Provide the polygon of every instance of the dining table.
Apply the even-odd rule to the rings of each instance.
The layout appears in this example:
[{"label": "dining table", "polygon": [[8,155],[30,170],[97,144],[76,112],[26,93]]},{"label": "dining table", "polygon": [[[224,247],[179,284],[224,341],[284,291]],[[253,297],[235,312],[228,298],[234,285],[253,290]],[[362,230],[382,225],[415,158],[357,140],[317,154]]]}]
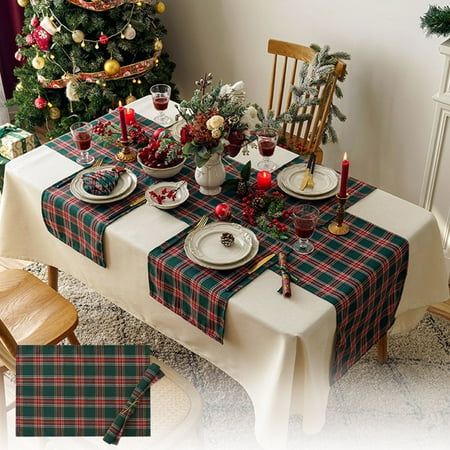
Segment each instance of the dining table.
[{"label": "dining table", "polygon": [[[168,212],[144,204],[119,217],[106,228],[103,238],[103,249],[107,263],[105,267],[89,259],[49,233],[43,219],[41,202],[44,191],[59,181],[78,172],[82,167],[44,144],[8,163],[5,173],[5,183],[0,206],[0,256],[38,262],[72,275],[129,313],[218,367],[243,386],[254,405],[256,438],[263,448],[281,448],[287,440],[289,418],[293,414],[301,414],[303,431],[307,433],[318,433],[325,424],[328,398],[331,384],[330,373],[336,330],[336,310],[333,305],[306,289],[293,283],[291,298],[286,298],[277,293],[282,278],[276,271],[266,270],[230,298],[226,311],[226,325],[222,342],[213,339],[149,295],[148,256],[151,251],[186,229],[188,224]],[[448,277],[439,229],[435,218],[431,212],[380,189],[375,189],[346,211],[407,240],[409,247],[406,278],[391,333],[407,331],[417,325],[429,305],[448,299]],[[129,105],[141,116],[152,119],[157,115],[148,95]],[[280,166],[288,164],[298,156],[278,146],[272,159]],[[249,154],[240,154],[234,159],[241,164],[251,160],[254,167],[261,158],[257,150],[250,148]],[[172,101],[167,114],[173,118],[177,111]],[[55,285],[55,269],[50,269],[50,275]],[[189,186],[190,191],[198,188],[194,181]]]}]

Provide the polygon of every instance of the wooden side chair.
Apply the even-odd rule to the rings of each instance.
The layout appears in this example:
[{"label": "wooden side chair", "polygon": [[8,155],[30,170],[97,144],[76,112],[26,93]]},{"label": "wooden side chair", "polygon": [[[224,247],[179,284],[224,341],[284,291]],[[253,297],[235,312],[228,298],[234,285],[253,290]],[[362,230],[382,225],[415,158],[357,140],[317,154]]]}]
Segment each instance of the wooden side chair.
[{"label": "wooden side chair", "polygon": [[[283,128],[283,134],[290,148],[300,148],[302,153],[316,152],[317,162],[321,163],[323,159],[323,151],[319,148],[332,102],[337,81],[345,76],[347,66],[342,61],[338,61],[334,71],[329,76],[326,84],[322,86],[316,97],[321,101],[318,105],[302,107],[298,113],[302,114],[309,113],[312,117],[304,122],[296,124],[285,124]],[[274,54],[272,76],[270,85],[268,110],[274,110],[277,116],[281,113],[288,110],[294,100],[290,87],[298,81],[298,75],[302,62],[311,62],[314,58],[316,52],[309,47],[292,43],[271,39],[268,42],[268,53]]]},{"label": "wooden side chair", "polygon": [[[6,414],[14,405],[6,405],[5,386],[4,374],[8,369],[15,373],[15,361],[17,346],[21,344],[44,345],[56,344],[66,338],[74,345],[80,344],[74,333],[76,327],[78,323],[78,315],[74,306],[67,300],[50,287],[28,272],[21,270],[8,270],[0,273],[0,443],[6,443]],[[0,445],[1,449],[7,446]]]}]

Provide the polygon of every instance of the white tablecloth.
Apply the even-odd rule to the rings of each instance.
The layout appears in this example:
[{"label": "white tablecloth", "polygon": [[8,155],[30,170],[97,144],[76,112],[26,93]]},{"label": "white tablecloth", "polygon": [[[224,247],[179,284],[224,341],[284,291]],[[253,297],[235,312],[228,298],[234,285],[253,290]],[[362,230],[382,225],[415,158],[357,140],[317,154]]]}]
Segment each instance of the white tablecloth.
[{"label": "white tablecloth", "polygon": [[[150,251],[186,227],[185,223],[165,212],[143,205],[108,226],[104,239],[107,268],[102,268],[53,237],[47,230],[41,217],[41,195],[44,189],[80,169],[77,164],[45,146],[41,147],[7,164],[5,186],[0,213],[0,255],[37,261],[57,267],[81,280],[124,309],[219,367],[240,383],[247,391],[254,405],[256,437],[264,447],[279,448],[286,438],[289,414],[295,412],[302,413],[304,432],[318,432],[324,423],[329,387],[329,371],[336,325],[334,306],[297,286],[293,286],[292,299],[284,299],[276,292],[281,283],[278,274],[268,270],[230,299],[226,315],[226,326],[223,346],[148,296],[147,256]],[[447,276],[438,228],[435,219],[430,212],[380,190],[376,190],[348,211],[408,239],[410,246],[409,270],[398,314],[397,326],[415,326],[426,306],[448,299]],[[133,105],[137,112],[151,118],[155,115],[148,98],[142,98]],[[283,164],[296,156],[281,149],[274,156],[278,163]],[[251,158],[256,162],[260,157],[254,153]]]}]

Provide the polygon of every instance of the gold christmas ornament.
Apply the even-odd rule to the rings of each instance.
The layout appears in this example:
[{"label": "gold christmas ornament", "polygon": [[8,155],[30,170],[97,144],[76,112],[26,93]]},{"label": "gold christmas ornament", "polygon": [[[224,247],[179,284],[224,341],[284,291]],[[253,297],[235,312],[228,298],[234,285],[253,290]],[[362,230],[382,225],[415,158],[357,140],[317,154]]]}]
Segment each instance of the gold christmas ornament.
[{"label": "gold christmas ornament", "polygon": [[120,64],[116,59],[112,58],[109,59],[104,62],[104,71],[109,75],[113,75],[117,74],[120,70]]},{"label": "gold christmas ornament", "polygon": [[29,0],[17,0],[18,5],[21,7],[25,8],[29,4]]},{"label": "gold christmas ornament", "polygon": [[166,8],[165,4],[161,1],[159,1],[155,6],[155,11],[159,14],[163,14],[165,12]]},{"label": "gold christmas ornament", "polygon": [[83,42],[85,38],[85,34],[80,30],[74,30],[72,33],[72,38],[75,43],[81,43]]},{"label": "gold christmas ornament", "polygon": [[37,55],[33,58],[32,63],[33,69],[40,70],[45,66],[45,59],[42,57],[38,55]]},{"label": "gold christmas ornament", "polygon": [[161,39],[157,38],[154,43],[154,50],[157,51],[161,51],[163,48],[163,43]]},{"label": "gold christmas ornament", "polygon": [[49,116],[52,120],[56,120],[60,118],[61,116],[61,112],[59,108],[55,106],[52,106],[49,110]]},{"label": "gold christmas ornament", "polygon": [[136,97],[131,94],[126,97],[125,102],[127,105],[137,100]]}]

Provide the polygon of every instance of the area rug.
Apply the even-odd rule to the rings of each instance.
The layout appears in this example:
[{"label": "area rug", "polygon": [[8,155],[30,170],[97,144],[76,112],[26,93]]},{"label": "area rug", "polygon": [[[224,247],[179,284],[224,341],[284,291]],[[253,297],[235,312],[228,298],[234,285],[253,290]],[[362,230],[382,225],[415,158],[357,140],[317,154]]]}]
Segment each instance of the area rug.
[{"label": "area rug", "polygon": [[[333,385],[330,395],[326,425],[321,433],[310,437],[301,432],[301,418],[291,418],[288,449],[316,450],[321,449],[448,449],[448,432],[450,428],[450,322],[437,316],[427,313],[417,327],[410,332],[389,337],[389,362],[383,366],[376,362],[373,350],[361,360],[340,380]],[[75,305],[79,313],[79,324],[76,333],[82,344],[150,344],[156,356],[191,381],[199,392],[204,402],[203,423],[204,449],[259,449],[254,437],[254,423],[253,408],[248,396],[242,387],[219,369],[137,319],[67,274],[61,273],[59,286],[60,292]],[[33,263],[27,269],[43,280],[46,276],[45,266]]]}]

